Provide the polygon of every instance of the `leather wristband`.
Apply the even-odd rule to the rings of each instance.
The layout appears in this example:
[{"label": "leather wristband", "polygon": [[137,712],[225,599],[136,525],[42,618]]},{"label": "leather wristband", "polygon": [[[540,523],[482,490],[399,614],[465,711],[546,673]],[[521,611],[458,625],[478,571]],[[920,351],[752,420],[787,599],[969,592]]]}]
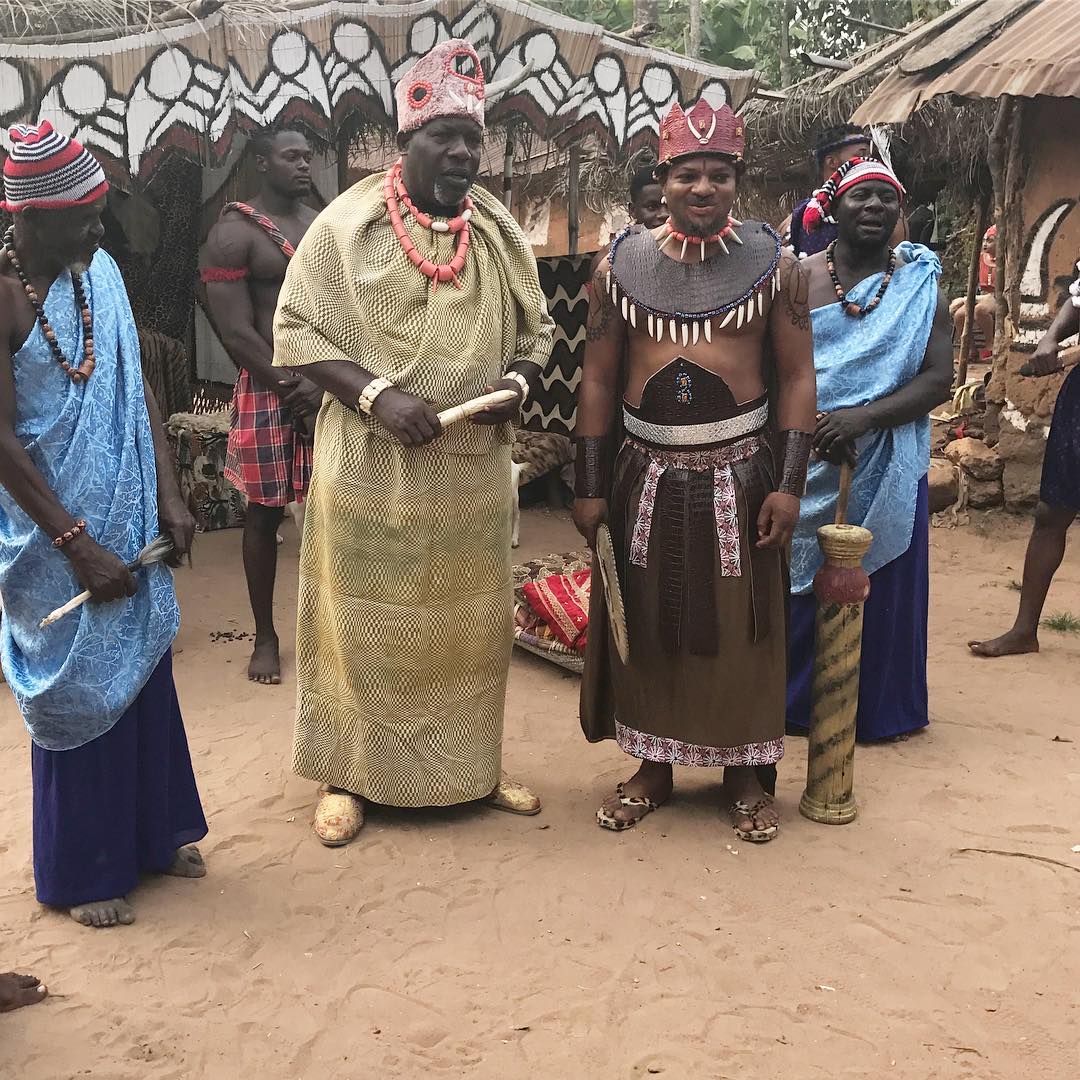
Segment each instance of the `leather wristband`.
[{"label": "leather wristband", "polygon": [[583,436],[575,437],[575,497],[584,499],[589,498],[608,498],[608,481],[610,436]]},{"label": "leather wristband", "polygon": [[796,430],[786,430],[781,432],[782,462],[781,477],[777,489],[781,493],[801,498],[805,491],[809,458],[811,452],[813,436],[809,433]]}]

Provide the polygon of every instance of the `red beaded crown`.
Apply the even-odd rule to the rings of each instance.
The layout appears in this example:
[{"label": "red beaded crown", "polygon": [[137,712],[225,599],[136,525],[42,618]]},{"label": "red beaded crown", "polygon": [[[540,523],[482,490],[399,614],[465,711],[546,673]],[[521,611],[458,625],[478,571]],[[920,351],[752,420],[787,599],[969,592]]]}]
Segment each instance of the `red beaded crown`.
[{"label": "red beaded crown", "polygon": [[717,109],[712,108],[705,99],[699,99],[687,114],[676,101],[660,123],[659,163],[663,165],[683,156],[713,153],[741,159],[745,146],[745,125],[742,117],[738,115],[726,104]]}]

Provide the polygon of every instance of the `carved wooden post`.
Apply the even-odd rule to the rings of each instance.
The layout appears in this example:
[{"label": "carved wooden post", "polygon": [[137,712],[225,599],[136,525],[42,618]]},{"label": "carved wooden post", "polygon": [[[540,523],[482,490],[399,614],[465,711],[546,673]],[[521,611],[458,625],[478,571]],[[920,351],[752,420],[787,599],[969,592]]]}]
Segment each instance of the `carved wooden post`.
[{"label": "carved wooden post", "polygon": [[853,771],[860,668],[863,605],[870,592],[869,578],[861,563],[872,542],[872,534],[862,527],[845,524],[847,496],[850,484],[850,468],[843,466],[836,524],[820,526],[817,536],[826,561],[814,578],[814,593],[818,601],[806,788],[800,802],[800,813],[814,821],[831,824],[849,823],[858,815],[853,793]]}]

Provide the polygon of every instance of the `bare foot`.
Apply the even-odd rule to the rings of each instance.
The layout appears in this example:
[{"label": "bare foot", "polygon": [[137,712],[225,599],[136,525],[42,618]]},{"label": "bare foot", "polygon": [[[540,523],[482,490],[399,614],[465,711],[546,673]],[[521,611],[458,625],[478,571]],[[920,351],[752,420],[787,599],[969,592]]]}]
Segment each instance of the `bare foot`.
[{"label": "bare foot", "polygon": [[1034,653],[1039,652],[1039,642],[1036,634],[1018,630],[1014,627],[1001,636],[986,641],[970,640],[968,645],[974,655],[987,658]]},{"label": "bare foot", "polygon": [[188,846],[177,849],[172,864],[162,872],[166,875],[189,878],[201,878],[206,876],[207,870],[201,854],[195,846]]},{"label": "bare foot", "polygon": [[773,799],[763,790],[753,766],[726,767],[724,779],[724,791],[734,831],[743,839],[752,842],[763,842],[773,839],[779,830],[780,818],[773,804]]},{"label": "bare foot", "polygon": [[[638,771],[631,779],[619,785],[615,794],[604,801],[597,816],[602,826],[619,831],[633,826],[653,809],[667,801],[673,789],[673,779],[670,765],[648,761],[642,761]],[[649,801],[626,805],[623,799],[641,798]],[[614,823],[605,825],[605,821]]]},{"label": "bare foot", "polygon": [[48,993],[47,989],[36,977],[11,973],[0,974],[0,1013],[12,1011],[20,1007],[34,1004],[44,999]]},{"label": "bare foot", "polygon": [[263,639],[256,638],[256,642],[248,668],[248,676],[249,680],[265,685],[278,685],[281,681],[280,672],[281,668],[280,663],[278,638],[274,637]]},{"label": "bare foot", "polygon": [[96,928],[105,928],[120,925],[131,925],[135,920],[135,914],[133,909],[122,897],[74,906],[70,910],[71,917],[84,926]]}]

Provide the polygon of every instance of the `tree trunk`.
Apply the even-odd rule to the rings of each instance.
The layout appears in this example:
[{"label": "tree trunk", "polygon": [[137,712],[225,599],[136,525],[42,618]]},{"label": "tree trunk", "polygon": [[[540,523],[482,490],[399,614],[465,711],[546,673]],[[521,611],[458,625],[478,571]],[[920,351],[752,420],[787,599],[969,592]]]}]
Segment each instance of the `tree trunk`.
[{"label": "tree trunk", "polygon": [[689,18],[688,33],[687,56],[696,59],[700,58],[701,50],[701,0],[689,0]]},{"label": "tree trunk", "polygon": [[779,7],[779,71],[780,87],[784,88],[791,85],[790,21],[791,17],[790,0],[781,0]]},{"label": "tree trunk", "polygon": [[659,24],[659,0],[634,0],[634,23],[639,26],[647,24]]}]

